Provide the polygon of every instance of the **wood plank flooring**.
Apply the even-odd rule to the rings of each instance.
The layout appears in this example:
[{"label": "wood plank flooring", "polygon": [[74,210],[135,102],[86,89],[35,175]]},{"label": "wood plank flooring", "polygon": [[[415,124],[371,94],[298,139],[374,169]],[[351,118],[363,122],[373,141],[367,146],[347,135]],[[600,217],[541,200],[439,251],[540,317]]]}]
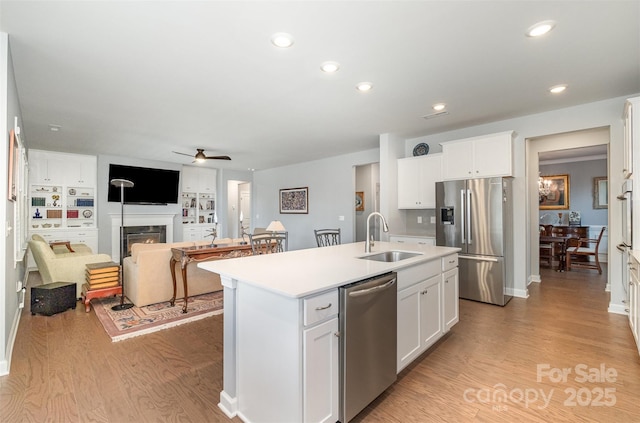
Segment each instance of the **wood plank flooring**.
[{"label": "wood plank flooring", "polygon": [[[399,375],[398,381],[353,420],[359,422],[611,422],[640,422],[640,361],[626,317],[607,313],[609,295],[603,290],[607,278],[589,270],[580,270],[563,273],[542,269],[543,283],[530,285],[530,299],[514,298],[505,308],[462,300],[460,306],[460,322],[439,342]],[[216,316],[152,334],[114,343],[105,334],[93,311],[88,314],[80,304],[77,308],[54,316],[31,316],[28,307],[23,312],[14,350],[10,376],[0,377],[0,422],[240,422],[238,418],[230,420],[217,407],[222,381],[222,316]],[[601,364],[618,372],[614,380],[581,382],[575,366],[585,365],[586,369],[600,368]],[[552,380],[546,375],[538,382],[537,366],[547,364],[552,373],[564,368],[572,370],[565,381]]]}]

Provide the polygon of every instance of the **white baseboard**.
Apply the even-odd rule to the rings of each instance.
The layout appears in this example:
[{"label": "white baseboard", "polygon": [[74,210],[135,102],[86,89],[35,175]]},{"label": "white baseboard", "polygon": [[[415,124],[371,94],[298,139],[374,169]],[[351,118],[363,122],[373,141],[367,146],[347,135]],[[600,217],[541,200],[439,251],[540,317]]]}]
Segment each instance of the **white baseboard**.
[{"label": "white baseboard", "polygon": [[511,296],[512,294],[514,297],[523,298],[529,298],[529,294],[527,289],[514,289],[513,288]]},{"label": "white baseboard", "polygon": [[232,418],[236,417],[237,413],[237,398],[233,398],[228,395],[224,390],[220,394],[220,401],[218,407],[224,412],[227,417]]},{"label": "white baseboard", "polygon": [[628,315],[628,313],[624,304],[616,304],[610,303],[608,308],[608,312],[611,313],[624,315]]},{"label": "white baseboard", "polygon": [[531,284],[532,283],[538,283],[542,282],[540,275],[539,274],[537,275],[530,275],[530,276],[528,280],[527,286]]},{"label": "white baseboard", "polygon": [[13,348],[17,334],[22,309],[17,307],[14,317],[9,337],[7,341],[6,351],[5,354],[6,360],[0,361],[0,376],[9,374]]}]

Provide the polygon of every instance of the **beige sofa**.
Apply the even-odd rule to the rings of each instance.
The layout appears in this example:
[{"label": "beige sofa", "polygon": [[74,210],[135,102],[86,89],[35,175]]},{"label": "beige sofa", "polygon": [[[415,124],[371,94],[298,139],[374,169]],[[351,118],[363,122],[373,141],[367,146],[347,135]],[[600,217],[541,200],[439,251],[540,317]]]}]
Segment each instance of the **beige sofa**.
[{"label": "beige sofa", "polygon": [[[207,243],[211,241],[192,242],[187,242],[144,244],[133,244],[131,248],[131,255],[123,260],[124,276],[124,288],[126,297],[138,307],[163,302],[170,300],[173,294],[173,284],[169,265],[172,247],[185,247]],[[217,291],[222,289],[220,278],[217,274],[198,268],[195,263],[190,263],[187,268],[188,282],[188,295],[192,296]],[[184,298],[184,292],[180,264],[176,263],[176,269],[177,291],[176,298]],[[216,244],[229,243],[232,240],[216,240]]]}]

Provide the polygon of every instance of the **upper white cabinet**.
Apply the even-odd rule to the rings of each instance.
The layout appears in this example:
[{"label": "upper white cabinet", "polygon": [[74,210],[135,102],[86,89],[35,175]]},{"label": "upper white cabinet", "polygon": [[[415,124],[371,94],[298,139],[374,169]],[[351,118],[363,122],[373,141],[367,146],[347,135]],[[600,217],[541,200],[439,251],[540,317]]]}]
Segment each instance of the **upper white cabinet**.
[{"label": "upper white cabinet", "polygon": [[421,156],[398,159],[398,209],[435,209],[435,183],[442,180],[442,154],[433,154],[435,155]]},{"label": "upper white cabinet", "polygon": [[640,131],[640,97],[637,97],[626,100],[625,104],[623,117],[624,125],[624,138],[623,161],[623,168],[622,170],[624,178],[628,178],[633,174],[634,146],[638,144],[640,140],[634,140],[634,137],[638,138],[638,131]]},{"label": "upper white cabinet", "polygon": [[513,131],[500,133],[449,142],[441,144],[443,149],[442,158],[443,180],[449,180],[481,178],[500,176],[512,176],[513,170],[512,144],[513,136]]},{"label": "upper white cabinet", "polygon": [[212,193],[216,193],[217,169],[203,168],[192,166],[183,166],[182,175],[182,188],[183,192]]}]

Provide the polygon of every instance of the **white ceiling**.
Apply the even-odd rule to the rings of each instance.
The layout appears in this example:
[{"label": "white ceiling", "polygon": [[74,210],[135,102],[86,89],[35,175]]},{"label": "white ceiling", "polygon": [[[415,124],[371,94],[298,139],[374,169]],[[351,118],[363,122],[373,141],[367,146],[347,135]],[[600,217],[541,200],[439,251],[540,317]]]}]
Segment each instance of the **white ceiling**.
[{"label": "white ceiling", "polygon": [[[175,150],[195,154],[195,148],[205,148],[208,155],[229,154],[232,162],[208,161],[209,166],[237,169],[262,169],[376,148],[381,133],[394,133],[411,138],[640,92],[640,1],[629,1],[285,1],[200,1],[109,1],[0,1],[0,29],[8,33],[23,117],[23,133],[29,147],[81,153],[118,155],[187,164],[191,159],[171,153]],[[525,30],[538,21],[552,19],[558,23],[554,31],[539,39],[524,37]],[[272,33],[289,32],[296,38],[292,49],[278,49],[269,43]],[[336,75],[324,75],[318,68],[326,60],[338,61],[342,67]],[[449,114],[425,121],[435,102],[446,102]],[[562,82],[570,85],[563,95],[551,95],[546,89]],[[355,84],[367,80],[375,85],[371,93],[356,92]],[[61,125],[61,131],[50,132],[49,124]]]}]

